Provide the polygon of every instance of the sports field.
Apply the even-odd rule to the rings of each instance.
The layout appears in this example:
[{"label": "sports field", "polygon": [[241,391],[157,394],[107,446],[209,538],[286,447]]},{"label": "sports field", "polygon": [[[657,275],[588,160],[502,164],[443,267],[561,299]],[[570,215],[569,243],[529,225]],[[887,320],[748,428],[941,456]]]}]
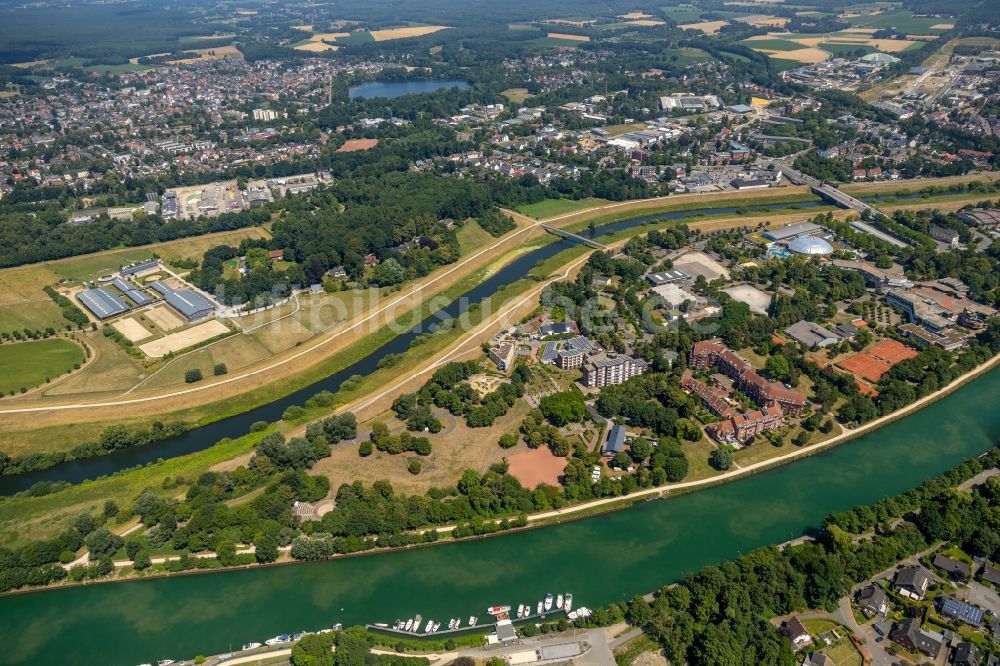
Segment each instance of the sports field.
[{"label": "sports field", "polygon": [[0,345],[0,366],[3,370],[0,374],[0,393],[5,395],[36,387],[73,369],[75,365],[84,363],[85,357],[84,351],[79,344],[64,338],[51,338],[43,340]]}]

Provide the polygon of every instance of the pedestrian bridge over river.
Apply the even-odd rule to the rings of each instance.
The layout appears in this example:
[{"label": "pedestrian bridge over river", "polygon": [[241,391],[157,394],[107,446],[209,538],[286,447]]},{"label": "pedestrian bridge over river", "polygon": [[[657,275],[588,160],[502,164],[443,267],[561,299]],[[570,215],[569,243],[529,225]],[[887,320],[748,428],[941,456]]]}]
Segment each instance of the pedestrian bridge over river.
[{"label": "pedestrian bridge over river", "polygon": [[540,222],[541,227],[548,232],[561,237],[583,244],[592,248],[606,251],[610,249],[609,247],[592,239],[587,238]]}]

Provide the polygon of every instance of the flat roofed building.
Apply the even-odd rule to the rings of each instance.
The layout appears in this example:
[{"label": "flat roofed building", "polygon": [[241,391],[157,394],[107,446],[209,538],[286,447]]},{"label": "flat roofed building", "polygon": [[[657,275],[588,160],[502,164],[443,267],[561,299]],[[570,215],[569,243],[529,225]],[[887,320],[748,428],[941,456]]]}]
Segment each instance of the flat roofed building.
[{"label": "flat roofed building", "polygon": [[632,377],[643,374],[646,370],[647,364],[642,359],[635,359],[626,355],[610,352],[591,356],[590,362],[583,365],[584,381],[585,385],[592,388],[602,388],[606,386],[623,383]]},{"label": "flat roofed building", "polygon": [[160,266],[158,259],[151,259],[150,260],[134,263],[121,268],[119,272],[123,277],[128,277],[154,270],[158,270]]},{"label": "flat roofed building", "polygon": [[822,326],[814,322],[802,320],[784,329],[786,333],[797,342],[808,348],[816,347],[821,348],[836,344],[840,339],[838,335]]},{"label": "flat roofed building", "polygon": [[668,270],[647,274],[646,279],[652,286],[659,286],[665,284],[671,284],[685,281],[691,278],[690,274],[680,269],[672,269]]},{"label": "flat roofed building", "polygon": [[780,227],[766,231],[763,235],[765,239],[773,241],[788,241],[801,236],[815,234],[823,231],[823,227],[811,222],[801,222]]},{"label": "flat roofed building", "polygon": [[612,456],[623,451],[626,437],[625,427],[619,424],[615,424],[610,430],[602,447],[602,454]]},{"label": "flat roofed building", "polygon": [[162,295],[167,304],[176,310],[190,322],[195,321],[209,317],[214,311],[215,305],[203,295],[191,289],[174,290],[160,280],[152,282],[150,286]]},{"label": "flat roofed building", "polygon": [[106,289],[102,288],[96,288],[83,291],[77,294],[77,298],[89,311],[102,320],[127,312],[131,309],[125,301]]}]

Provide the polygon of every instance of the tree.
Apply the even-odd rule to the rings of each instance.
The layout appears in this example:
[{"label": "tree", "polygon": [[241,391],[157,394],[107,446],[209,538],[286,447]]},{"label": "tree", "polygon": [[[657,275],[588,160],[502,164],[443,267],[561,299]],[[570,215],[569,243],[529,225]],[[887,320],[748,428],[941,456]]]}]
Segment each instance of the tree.
[{"label": "tree", "polygon": [[576,389],[551,394],[543,397],[539,403],[539,407],[542,413],[553,425],[560,427],[571,422],[582,422],[586,413],[586,406],[581,393]]},{"label": "tree", "polygon": [[518,442],[518,436],[513,433],[504,433],[499,439],[499,446],[504,449],[508,449],[514,447]]},{"label": "tree", "polygon": [[665,463],[664,468],[668,481],[673,482],[681,481],[688,474],[689,465],[685,456],[674,456],[667,459]]},{"label": "tree", "polygon": [[732,451],[730,447],[723,445],[712,451],[709,458],[710,465],[717,470],[722,471],[726,471],[732,466],[733,460]]},{"label": "tree", "polygon": [[152,563],[149,555],[145,549],[140,549],[133,559],[133,567],[139,571],[143,571],[149,568]]},{"label": "tree", "polygon": [[263,533],[254,541],[255,551],[255,557],[258,563],[267,563],[274,562],[278,556],[278,545],[276,540],[271,534]]},{"label": "tree", "polygon": [[119,511],[119,508],[117,504],[114,500],[109,499],[104,502],[103,512],[104,516],[108,518],[112,518],[118,515]]},{"label": "tree", "polygon": [[85,542],[92,560],[98,559],[111,556],[123,546],[123,539],[119,536],[113,534],[103,527],[95,530],[86,537]]},{"label": "tree", "polygon": [[415,459],[408,462],[408,470],[411,474],[416,475],[420,473],[422,469],[421,461]]},{"label": "tree", "polygon": [[362,457],[366,457],[370,456],[373,452],[373,445],[371,441],[366,440],[359,443],[359,455]]},{"label": "tree", "polygon": [[185,377],[185,383],[195,383],[202,380],[203,376],[201,370],[196,368],[186,370]]},{"label": "tree", "polygon": [[214,376],[220,376],[228,374],[228,369],[225,363],[216,363],[213,369]]},{"label": "tree", "polygon": [[773,355],[768,357],[765,366],[766,372],[774,379],[781,382],[788,382],[790,378],[790,367],[788,359],[782,355]]},{"label": "tree", "polygon": [[331,633],[320,634],[316,633],[305,634],[293,647],[290,659],[292,666],[334,666],[335,660],[334,653],[331,649],[335,635]]},{"label": "tree", "polygon": [[802,430],[795,438],[792,442],[797,446],[802,446],[806,445],[809,441],[811,437],[811,433],[806,430]]}]

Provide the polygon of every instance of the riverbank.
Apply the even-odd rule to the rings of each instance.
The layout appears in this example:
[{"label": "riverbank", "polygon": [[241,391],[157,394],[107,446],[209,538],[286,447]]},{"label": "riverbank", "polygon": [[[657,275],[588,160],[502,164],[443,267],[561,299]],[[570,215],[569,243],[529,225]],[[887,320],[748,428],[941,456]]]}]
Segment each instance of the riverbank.
[{"label": "riverbank", "polygon": [[[678,482],[640,490],[623,496],[598,499],[558,509],[526,515],[527,524],[487,534],[472,536],[457,540],[443,540],[394,548],[378,548],[354,553],[336,554],[321,561],[364,558],[396,552],[420,550],[451,543],[477,541],[578,521],[628,509],[651,499],[669,499],[718,486],[782,466],[801,458],[825,451],[877,430],[909,415],[949,395],[966,384],[994,368],[1000,363],[1000,354],[959,377],[943,388],[896,411],[822,442],[769,459],[724,472],[716,476],[687,482]],[[12,591],[0,596],[12,596],[59,589],[217,573],[229,571],[279,567],[305,564],[311,561],[286,559],[266,564],[248,564],[172,573],[162,572],[141,576],[130,576],[109,580],[81,583],[60,583],[55,585]],[[441,535],[449,535],[458,525],[427,526],[418,531],[435,531]],[[212,553],[200,553],[192,557],[210,558]],[[127,567],[127,564],[116,563],[117,567]],[[506,518],[499,518],[492,522],[499,523]],[[253,552],[244,548],[241,552]]]}]

